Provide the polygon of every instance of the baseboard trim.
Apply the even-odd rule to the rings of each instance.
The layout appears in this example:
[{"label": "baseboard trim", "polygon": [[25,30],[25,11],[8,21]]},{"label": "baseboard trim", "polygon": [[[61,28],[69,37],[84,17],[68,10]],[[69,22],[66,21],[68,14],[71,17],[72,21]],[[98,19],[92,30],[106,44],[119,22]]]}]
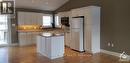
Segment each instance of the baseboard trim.
[{"label": "baseboard trim", "polygon": [[[121,57],[120,56],[121,53],[114,52],[102,49],[101,48],[101,52],[107,54],[112,55],[117,57]],[[129,56],[130,58],[130,55],[128,55]]]},{"label": "baseboard trim", "polygon": [[10,45],[8,46],[18,46],[18,43],[14,43]]},{"label": "baseboard trim", "polygon": [[18,46],[18,43],[12,43],[14,44],[10,44],[0,45],[0,47],[9,47],[14,46]]},{"label": "baseboard trim", "polygon": [[120,53],[110,51],[101,49],[101,52],[107,54],[119,57],[120,55]]}]

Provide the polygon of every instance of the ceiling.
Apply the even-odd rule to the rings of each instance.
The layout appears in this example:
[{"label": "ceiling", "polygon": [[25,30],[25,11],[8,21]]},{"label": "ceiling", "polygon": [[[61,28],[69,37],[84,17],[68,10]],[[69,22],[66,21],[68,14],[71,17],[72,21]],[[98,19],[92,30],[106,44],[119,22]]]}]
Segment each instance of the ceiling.
[{"label": "ceiling", "polygon": [[61,6],[69,0],[15,0],[16,8],[26,8],[33,9],[46,10],[53,11],[60,7]]}]

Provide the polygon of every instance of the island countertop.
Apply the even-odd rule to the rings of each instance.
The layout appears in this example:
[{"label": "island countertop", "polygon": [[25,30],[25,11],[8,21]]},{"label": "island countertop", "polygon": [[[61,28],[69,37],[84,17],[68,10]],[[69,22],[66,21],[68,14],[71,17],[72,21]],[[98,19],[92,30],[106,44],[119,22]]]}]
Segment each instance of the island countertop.
[{"label": "island countertop", "polygon": [[48,32],[39,34],[40,36],[45,37],[53,37],[60,36],[64,36],[64,33],[48,33],[50,32],[46,33]]}]

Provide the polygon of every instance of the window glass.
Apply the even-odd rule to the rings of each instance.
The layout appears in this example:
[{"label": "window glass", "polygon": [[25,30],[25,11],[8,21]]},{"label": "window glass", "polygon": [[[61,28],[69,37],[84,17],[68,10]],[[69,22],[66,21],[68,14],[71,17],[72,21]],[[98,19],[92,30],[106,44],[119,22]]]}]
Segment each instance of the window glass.
[{"label": "window glass", "polygon": [[7,16],[5,15],[0,15],[0,30],[7,30],[8,26],[7,25]]},{"label": "window glass", "polygon": [[57,27],[61,27],[61,25],[60,22],[61,24],[59,17],[60,16],[55,16],[55,26]]},{"label": "window glass", "polygon": [[57,26],[60,25],[59,22],[59,16],[56,16],[55,18],[55,22]]},{"label": "window glass", "polygon": [[52,17],[50,16],[43,16],[43,26],[46,26],[44,27],[48,26],[52,26]]}]

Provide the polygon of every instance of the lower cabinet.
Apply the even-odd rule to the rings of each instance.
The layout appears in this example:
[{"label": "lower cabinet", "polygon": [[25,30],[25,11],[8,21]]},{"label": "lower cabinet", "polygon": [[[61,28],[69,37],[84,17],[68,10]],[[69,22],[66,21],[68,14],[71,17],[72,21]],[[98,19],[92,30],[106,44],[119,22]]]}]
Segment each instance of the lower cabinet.
[{"label": "lower cabinet", "polygon": [[66,32],[65,35],[65,46],[70,47],[71,37],[70,32]]},{"label": "lower cabinet", "polygon": [[61,57],[63,57],[64,53],[64,36],[51,37],[47,37],[37,36],[37,52],[44,56],[49,57],[47,58],[53,59]]},{"label": "lower cabinet", "polygon": [[45,38],[40,37],[42,36],[37,36],[37,52],[41,53],[45,53]]},{"label": "lower cabinet", "polygon": [[27,38],[26,33],[18,33],[19,45],[22,46],[28,43],[27,41],[26,43]]},{"label": "lower cabinet", "polygon": [[19,41],[19,45],[22,46],[32,45],[36,43],[36,36],[41,32],[22,32],[24,33],[20,32],[22,33],[18,33]]}]

